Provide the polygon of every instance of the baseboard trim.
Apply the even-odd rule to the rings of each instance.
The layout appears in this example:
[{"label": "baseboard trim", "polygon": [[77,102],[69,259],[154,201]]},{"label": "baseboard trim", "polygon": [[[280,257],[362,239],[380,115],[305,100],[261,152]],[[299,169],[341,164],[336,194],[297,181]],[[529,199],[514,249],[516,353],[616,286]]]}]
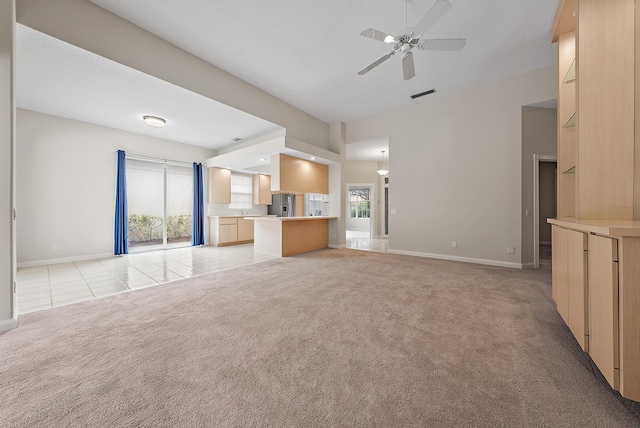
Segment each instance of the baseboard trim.
[{"label": "baseboard trim", "polygon": [[346,245],[344,244],[337,244],[339,245],[333,244],[329,244],[328,247],[330,248],[337,249],[341,249],[346,248]]},{"label": "baseboard trim", "polygon": [[43,260],[34,261],[26,262],[18,262],[17,265],[18,268],[22,268],[39,266],[51,264],[64,263],[79,261],[96,259],[100,259],[112,257],[117,257],[110,253],[102,253],[100,254],[77,256],[62,258]]},{"label": "baseboard trim", "polygon": [[465,257],[437,254],[408,251],[401,250],[389,249],[387,253],[429,258],[452,261],[457,261],[461,262],[478,264],[517,269],[522,269],[523,265],[520,263],[515,263],[498,261],[492,260],[471,258]]},{"label": "baseboard trim", "polygon": [[0,321],[0,333],[2,333],[16,328],[18,324],[17,318],[13,318],[6,320]]},{"label": "baseboard trim", "polygon": [[522,269],[533,269],[535,268],[535,264],[533,263],[523,263],[522,265]]}]

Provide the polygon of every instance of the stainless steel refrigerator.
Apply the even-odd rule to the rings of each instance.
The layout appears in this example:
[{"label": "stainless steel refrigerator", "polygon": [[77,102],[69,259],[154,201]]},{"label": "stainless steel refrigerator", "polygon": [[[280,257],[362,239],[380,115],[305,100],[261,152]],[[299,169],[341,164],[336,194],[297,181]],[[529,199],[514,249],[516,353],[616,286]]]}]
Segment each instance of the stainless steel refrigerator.
[{"label": "stainless steel refrigerator", "polygon": [[269,206],[268,211],[269,214],[274,214],[280,217],[296,217],[296,211],[295,209],[296,205],[295,201],[296,195],[292,194],[272,194],[272,205]]}]

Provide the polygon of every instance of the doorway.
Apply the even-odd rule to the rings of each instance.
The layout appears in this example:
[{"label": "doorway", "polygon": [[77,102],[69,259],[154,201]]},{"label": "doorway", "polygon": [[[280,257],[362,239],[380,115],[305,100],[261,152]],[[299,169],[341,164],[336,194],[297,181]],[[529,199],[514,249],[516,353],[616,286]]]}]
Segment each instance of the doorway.
[{"label": "doorway", "polygon": [[555,218],[557,214],[557,158],[550,156],[534,156],[534,163],[534,264],[535,268],[544,267],[550,267],[553,250],[551,244],[551,225],[547,223],[547,218]]},{"label": "doorway", "polygon": [[361,185],[353,184],[348,186],[347,196],[346,235],[346,239],[372,239],[372,222],[371,199],[373,192],[373,184],[367,184]]}]

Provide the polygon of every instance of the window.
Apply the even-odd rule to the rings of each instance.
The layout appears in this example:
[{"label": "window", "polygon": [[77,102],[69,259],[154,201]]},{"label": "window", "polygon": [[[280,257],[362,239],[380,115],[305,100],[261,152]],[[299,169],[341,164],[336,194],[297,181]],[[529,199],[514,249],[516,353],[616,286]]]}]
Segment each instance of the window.
[{"label": "window", "polygon": [[352,218],[370,218],[370,188],[353,188],[349,190],[350,216]]},{"label": "window", "polygon": [[249,209],[253,208],[252,199],[252,176],[250,175],[231,172],[231,202],[229,205],[229,209]]},{"label": "window", "polygon": [[325,200],[325,195],[317,193],[307,193],[306,196],[306,209],[307,215],[312,216],[318,216],[327,215],[326,209],[323,205],[323,203],[328,204],[328,201]]}]

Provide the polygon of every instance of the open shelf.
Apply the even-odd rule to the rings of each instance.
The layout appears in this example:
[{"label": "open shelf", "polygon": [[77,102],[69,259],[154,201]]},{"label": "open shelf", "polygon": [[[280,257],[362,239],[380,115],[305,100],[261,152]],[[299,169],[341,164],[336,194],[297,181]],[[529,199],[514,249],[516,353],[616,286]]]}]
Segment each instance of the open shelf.
[{"label": "open shelf", "polygon": [[564,125],[563,128],[572,128],[576,126],[576,113],[574,112]]},{"label": "open shelf", "polygon": [[575,81],[576,77],[576,75],[575,70],[576,72],[575,66],[576,62],[575,58],[574,58],[572,63],[567,72],[563,80],[563,83],[567,83]]},{"label": "open shelf", "polygon": [[563,170],[563,174],[575,174],[575,166],[573,166],[568,169],[564,171]]}]

